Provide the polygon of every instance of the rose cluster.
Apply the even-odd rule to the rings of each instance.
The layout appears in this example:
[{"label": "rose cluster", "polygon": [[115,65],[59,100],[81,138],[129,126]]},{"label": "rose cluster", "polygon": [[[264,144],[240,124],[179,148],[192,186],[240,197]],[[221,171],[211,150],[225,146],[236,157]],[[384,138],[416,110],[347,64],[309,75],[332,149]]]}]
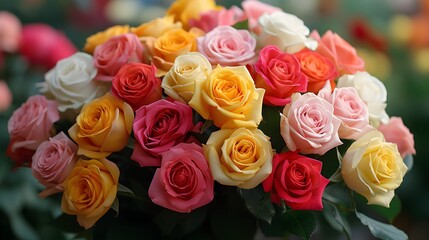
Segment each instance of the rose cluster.
[{"label": "rose cluster", "polygon": [[[319,210],[323,208],[322,196],[330,178],[322,175],[323,162],[318,158],[349,140],[353,142],[342,158],[341,173],[347,186],[367,198],[370,204],[388,206],[407,171],[403,158],[407,155],[415,153],[412,135],[399,118],[389,118],[385,111],[387,94],[382,82],[365,71],[364,62],[349,43],[330,30],[321,36],[317,31],[311,31],[299,18],[280,9],[257,1],[244,0],[241,8],[235,6],[228,9],[216,5],[213,0],[176,0],[168,10],[165,16],[137,26],[118,25],[92,35],[87,40],[84,50],[60,61],[45,76],[45,81],[39,85],[42,95],[33,96],[17,110],[9,120],[10,144],[8,154],[20,165],[32,166],[33,175],[46,187],[41,196],[62,192],[62,208],[65,213],[76,215],[80,225],[90,229],[115,201],[121,170],[110,157],[126,148],[132,148],[131,158],[138,167],[152,167],[156,169],[149,187],[148,194],[153,203],[177,212],[188,213],[211,202],[215,196],[215,183],[251,190],[261,185],[274,204],[284,204],[294,210]],[[264,121],[279,128],[285,149],[273,149],[273,137],[264,132],[260,126]],[[263,118],[263,110],[268,108],[277,110],[278,122]],[[60,120],[72,121],[72,126],[63,132],[58,132],[54,124]],[[238,27],[241,23],[247,23],[246,27]]]}]

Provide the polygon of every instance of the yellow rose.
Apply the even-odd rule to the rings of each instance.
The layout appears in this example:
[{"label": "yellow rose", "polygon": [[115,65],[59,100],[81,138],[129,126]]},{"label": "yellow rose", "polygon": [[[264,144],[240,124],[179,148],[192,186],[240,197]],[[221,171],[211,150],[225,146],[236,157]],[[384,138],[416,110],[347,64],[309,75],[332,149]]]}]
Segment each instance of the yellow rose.
[{"label": "yellow rose", "polygon": [[110,208],[116,197],[118,186],[119,170],[116,164],[105,159],[95,160],[97,159],[85,160],[79,159],[71,172],[63,183],[64,190],[63,194],[61,207],[64,213],[71,215],[77,215],[77,220],[80,225],[86,229],[92,227]]},{"label": "yellow rose", "polygon": [[236,128],[238,129],[223,129],[212,133],[209,138],[206,145],[203,146],[205,155],[209,162],[212,174],[215,180],[224,185],[237,186],[241,188],[248,189],[254,188],[268,177],[272,170],[272,164],[273,150],[268,137],[260,130],[256,129]]},{"label": "yellow rose", "polygon": [[179,56],[189,52],[195,52],[197,49],[196,36],[193,32],[189,32],[182,29],[171,29],[163,33],[159,38],[145,38],[144,43],[151,55],[153,64],[157,67],[157,71],[156,76],[159,77],[164,76],[170,69],[173,65],[175,58]]},{"label": "yellow rose", "polygon": [[174,22],[174,17],[172,16],[166,16],[164,17],[155,19],[147,23],[144,23],[137,27],[131,29],[131,31],[139,37],[155,37],[155,38],[159,37],[165,32],[171,29],[181,29],[183,25],[179,22]]},{"label": "yellow rose", "polygon": [[222,7],[216,5],[215,0],[176,0],[170,7],[167,11],[167,15],[171,15],[174,16],[175,21],[181,21],[185,29],[188,29],[189,19],[199,19],[201,13],[211,10],[221,9]]},{"label": "yellow rose", "polygon": [[167,95],[176,100],[184,103],[188,103],[192,97],[194,92],[194,82],[197,80],[205,80],[212,70],[212,66],[205,56],[197,52],[191,52],[186,54],[178,56],[175,61],[171,69],[167,73],[164,77],[162,81],[162,87]]},{"label": "yellow rose", "polygon": [[131,32],[130,31],[130,27],[127,25],[117,25],[109,28],[105,30],[92,35],[87,38],[86,41],[84,48],[84,51],[88,53],[93,54],[94,51],[97,46],[105,42],[111,38],[112,37]]},{"label": "yellow rose", "polygon": [[389,207],[390,202],[394,196],[394,190],[399,187],[407,170],[406,166],[398,151],[396,144],[386,142],[382,133],[375,130],[364,135],[355,141],[348,149],[342,160],[342,168],[341,172],[346,185],[353,190],[367,198],[369,204],[379,205]]},{"label": "yellow rose", "polygon": [[107,93],[102,97],[94,100],[84,105],[80,113],[76,118],[76,122],[69,130],[70,137],[79,145],[78,154],[80,155],[84,155],[90,158],[102,158],[107,156],[114,152],[122,150],[126,145],[132,129],[132,125],[134,118],[134,113],[132,109],[128,104],[108,93]]},{"label": "yellow rose", "polygon": [[231,67],[225,67],[217,66],[205,80],[196,80],[193,98],[189,101],[189,105],[201,115],[205,119],[213,120],[215,125],[220,128],[236,128],[241,127],[252,128],[257,127],[262,119],[262,103],[265,90],[260,88],[256,88],[253,79],[245,66]]}]

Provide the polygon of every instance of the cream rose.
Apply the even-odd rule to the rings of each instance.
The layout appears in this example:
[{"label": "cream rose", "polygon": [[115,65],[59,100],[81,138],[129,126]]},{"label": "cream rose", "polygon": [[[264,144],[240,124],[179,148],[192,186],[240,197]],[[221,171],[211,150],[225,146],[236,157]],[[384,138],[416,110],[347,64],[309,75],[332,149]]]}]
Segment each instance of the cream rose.
[{"label": "cream rose", "polygon": [[224,185],[237,186],[246,189],[250,189],[255,187],[268,177],[272,169],[272,164],[273,150],[268,137],[259,129],[253,129],[240,128],[236,129],[224,129],[212,133],[206,145],[203,146],[206,157],[208,160],[214,180]]},{"label": "cream rose", "polygon": [[167,95],[176,100],[184,103],[188,103],[192,97],[194,92],[194,82],[197,80],[201,81],[205,80],[212,70],[212,66],[205,56],[197,52],[189,52],[191,53],[184,54],[177,57],[171,69],[167,73],[164,77],[162,81],[162,87]]},{"label": "cream rose", "polygon": [[351,145],[342,159],[342,168],[341,172],[346,185],[351,189],[364,196],[368,200],[368,204],[380,205],[388,208],[390,203],[394,195],[394,190],[399,187],[407,170],[406,166],[398,151],[396,144],[386,142],[382,133],[376,130],[374,130],[362,136]]}]

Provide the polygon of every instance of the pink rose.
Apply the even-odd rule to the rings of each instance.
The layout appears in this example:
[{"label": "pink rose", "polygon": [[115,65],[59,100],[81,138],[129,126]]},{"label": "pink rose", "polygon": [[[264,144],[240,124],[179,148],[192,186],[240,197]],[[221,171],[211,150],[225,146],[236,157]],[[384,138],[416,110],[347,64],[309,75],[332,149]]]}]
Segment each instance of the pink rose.
[{"label": "pink rose", "polygon": [[239,66],[255,62],[255,53],[256,41],[247,30],[238,30],[230,26],[218,26],[204,36],[197,38],[198,47],[198,51],[206,57],[213,66],[219,64],[222,66]]},{"label": "pink rose", "polygon": [[127,63],[134,62],[143,62],[143,46],[137,36],[133,34],[129,33],[130,34],[124,34],[117,36],[111,38],[102,44],[97,46],[94,52],[94,64],[98,70],[97,75],[95,79],[103,81],[112,81],[113,77],[117,74],[121,67]]},{"label": "pink rose", "polygon": [[416,154],[416,151],[414,147],[414,136],[407,127],[403,124],[402,118],[398,117],[391,117],[387,124],[381,124],[378,129],[381,133],[382,132],[387,142],[391,142],[396,144],[400,153],[403,159],[404,157],[411,154]]},{"label": "pink rose", "polygon": [[0,112],[6,111],[8,109],[12,102],[12,94],[6,82],[0,80]]},{"label": "pink rose", "polygon": [[113,79],[112,84],[112,93],[126,102],[136,111],[140,107],[151,103],[161,99],[162,95],[161,80],[155,76],[156,70],[156,66],[142,63],[130,63],[123,65]]},{"label": "pink rose", "polygon": [[318,41],[318,47],[316,50],[317,52],[326,57],[335,63],[339,75],[348,74],[353,74],[359,71],[363,71],[365,66],[363,59],[358,56],[354,47],[352,46],[338,35],[330,31],[328,31],[324,34],[322,39],[317,31],[313,31],[309,36],[313,38]]},{"label": "pink rose", "polygon": [[273,6],[256,0],[245,0],[241,4],[246,16],[247,16],[249,28],[252,32],[254,32],[259,35],[260,31],[261,33],[261,28],[258,24],[258,20],[260,16],[261,16],[265,13],[269,14],[282,11],[282,9]]},{"label": "pink rose", "polygon": [[69,174],[77,161],[77,145],[72,141],[62,132],[61,132],[54,137],[40,144],[32,158],[32,163],[31,167],[33,176],[43,185],[47,188],[40,193],[40,197],[46,197],[55,193],[63,191],[62,183]]},{"label": "pink rose", "polygon": [[8,147],[8,155],[15,161],[18,166],[25,165],[31,162],[31,156],[41,143],[47,140],[51,136],[51,132],[54,122],[59,121],[59,113],[55,101],[47,100],[45,96],[39,95],[33,95],[19,108],[13,113],[8,122],[8,130],[10,137],[10,143]]},{"label": "pink rose", "polygon": [[255,64],[255,70],[258,74],[255,79],[255,83],[258,88],[264,88],[266,91],[264,97],[264,103],[268,105],[279,106],[284,106],[290,102],[292,94],[296,92],[304,92],[307,90],[308,78],[301,70],[300,64],[298,60],[294,55],[286,53],[280,51],[278,47],[270,45],[263,48],[260,52],[258,61]]},{"label": "pink rose", "polygon": [[29,24],[24,26],[22,30],[22,35],[20,45],[20,52],[31,64],[40,65],[48,69],[53,68],[59,60],[70,56],[77,52],[76,48],[68,38],[63,33],[58,31],[46,24],[37,23],[35,24]]},{"label": "pink rose", "polygon": [[163,99],[147,105],[143,106],[137,110],[133,127],[134,134],[136,141],[131,159],[137,162],[142,166],[160,166],[160,154],[168,150],[179,143],[184,142],[187,133],[193,129],[193,116],[192,107],[177,101],[171,102]]},{"label": "pink rose", "polygon": [[323,208],[322,201],[322,196],[325,188],[330,181],[321,175],[322,165],[320,161],[300,155],[295,152],[290,152],[290,151],[274,155],[273,161],[273,168],[272,172],[262,184],[265,192],[270,192],[272,203],[280,204],[282,199],[283,201],[294,210],[320,210]]},{"label": "pink rose", "polygon": [[349,87],[339,88],[335,88],[331,95],[331,89],[328,82],[318,95],[324,98],[334,106],[334,115],[341,120],[341,124],[339,130],[339,137],[345,139],[350,139],[357,140],[361,136],[374,129],[369,122],[369,113],[367,105],[363,101],[360,97],[355,88]]},{"label": "pink rose", "polygon": [[20,20],[14,15],[8,12],[4,11],[0,11],[0,51],[3,51],[11,53],[17,51],[18,49],[21,36],[21,28],[22,28]]},{"label": "pink rose", "polygon": [[189,144],[181,143],[162,154],[162,160],[161,167],[157,169],[154,176],[148,191],[150,199],[156,204],[174,211],[184,213],[188,213],[195,209],[205,205],[212,201],[214,194],[214,181],[209,168],[207,161],[204,156],[202,147],[195,144]]},{"label": "pink rose", "polygon": [[322,155],[331,149],[342,144],[339,138],[338,132],[341,122],[334,114],[334,107],[329,102],[313,93],[310,92],[302,95],[297,93],[292,96],[292,102],[285,106],[281,115],[281,119],[280,126],[281,134],[289,150],[296,151],[306,154],[317,154]]},{"label": "pink rose", "polygon": [[230,9],[212,10],[205,12],[201,14],[199,19],[190,19],[189,23],[191,27],[197,27],[205,32],[209,32],[216,27],[222,25],[226,25],[231,26],[238,22],[245,20],[245,16],[242,10],[236,6],[232,6]]}]

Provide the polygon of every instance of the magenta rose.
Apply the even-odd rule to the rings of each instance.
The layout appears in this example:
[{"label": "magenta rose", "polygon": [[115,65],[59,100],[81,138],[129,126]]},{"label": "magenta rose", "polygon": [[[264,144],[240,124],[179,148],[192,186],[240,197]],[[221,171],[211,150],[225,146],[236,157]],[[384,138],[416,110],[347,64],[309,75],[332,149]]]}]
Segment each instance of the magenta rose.
[{"label": "magenta rose", "polygon": [[188,213],[195,209],[205,205],[212,201],[214,195],[213,191],[214,185],[214,181],[209,168],[207,161],[203,153],[202,147],[193,143],[189,144],[181,143],[162,154],[161,167],[157,169],[149,188],[149,196],[154,203],[161,206],[177,212]]},{"label": "magenta rose", "polygon": [[283,152],[285,153],[276,154],[273,159],[273,168],[272,172],[262,184],[265,192],[270,192],[271,201],[276,204],[280,204],[282,199],[283,201],[294,210],[320,210],[323,208],[322,201],[322,196],[325,188],[330,181],[321,175],[322,162],[311,158],[300,155],[295,152]]},{"label": "magenta rose", "polygon": [[378,128],[379,131],[382,132],[387,142],[391,142],[396,144],[401,155],[404,159],[408,155],[413,154],[417,154],[414,145],[414,136],[407,127],[403,124],[402,118],[398,117],[391,117],[387,124],[381,124]]},{"label": "magenta rose", "polygon": [[193,121],[193,113],[191,107],[178,101],[168,101],[163,99],[147,105],[143,106],[137,110],[133,126],[133,130],[136,141],[131,159],[137,162],[142,166],[160,166],[160,155],[174,146],[184,141],[187,136],[188,132],[194,128]]},{"label": "magenta rose", "polygon": [[232,6],[230,9],[212,10],[205,12],[200,15],[199,19],[190,19],[188,24],[192,27],[196,27],[206,32],[210,31],[216,27],[222,25],[226,25],[231,26],[238,22],[245,20],[245,16],[242,10],[236,6]]},{"label": "magenta rose", "polygon": [[128,33],[130,34],[124,34],[117,36],[111,38],[102,44],[97,46],[94,52],[94,64],[98,71],[97,75],[95,79],[103,81],[112,81],[113,77],[117,74],[121,67],[127,63],[134,62],[143,62],[143,46],[140,41],[138,37],[134,34]]},{"label": "magenta rose", "polygon": [[292,102],[285,106],[281,115],[281,119],[280,126],[281,134],[286,143],[287,146],[290,151],[297,151],[306,154],[317,154],[322,155],[331,149],[342,144],[339,138],[338,132],[341,122],[341,120],[334,116],[334,106],[327,101],[311,92],[302,95],[297,93],[292,96]]},{"label": "magenta rose", "polygon": [[33,154],[42,142],[48,140],[52,133],[53,123],[59,120],[59,114],[56,102],[46,99],[46,97],[41,95],[35,95],[30,97],[29,97],[27,101],[13,113],[8,122],[8,129],[10,140],[7,153],[16,163],[17,166],[31,164],[31,158]]},{"label": "magenta rose", "polygon": [[40,144],[32,158],[32,163],[31,167],[33,176],[43,185],[47,188],[40,193],[40,197],[46,197],[55,193],[63,191],[62,183],[71,171],[77,161],[77,154],[78,146],[61,131],[59,134]]},{"label": "magenta rose", "polygon": [[155,76],[156,70],[156,66],[142,63],[130,63],[123,65],[113,79],[112,84],[112,94],[128,103],[133,109],[135,111],[140,107],[151,103],[161,99],[162,95],[161,80]]},{"label": "magenta rose", "polygon": [[258,88],[265,88],[264,102],[265,104],[275,106],[284,106],[290,102],[292,94],[296,92],[304,92],[307,90],[308,78],[301,70],[300,64],[298,60],[294,55],[286,53],[280,51],[278,47],[270,45],[263,48],[260,53],[258,61],[255,64],[255,72],[258,74],[255,79],[255,83]]},{"label": "magenta rose", "polygon": [[224,26],[219,26],[210,31],[204,36],[197,38],[198,47],[198,51],[205,56],[212,65],[216,65],[219,64],[224,67],[227,66],[238,66],[252,63],[256,60],[255,55],[256,40],[250,34],[248,30],[238,30],[230,26]]}]

